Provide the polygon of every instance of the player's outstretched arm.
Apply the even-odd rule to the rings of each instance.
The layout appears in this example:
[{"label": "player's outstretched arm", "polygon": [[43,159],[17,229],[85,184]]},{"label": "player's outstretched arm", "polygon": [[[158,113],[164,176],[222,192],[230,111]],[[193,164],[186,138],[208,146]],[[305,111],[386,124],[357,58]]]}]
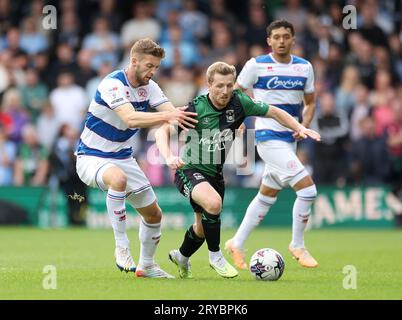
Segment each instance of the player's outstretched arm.
[{"label": "player's outstretched arm", "polygon": [[161,125],[165,123],[176,123],[180,126],[186,131],[186,127],[194,127],[193,123],[199,122],[193,118],[198,114],[191,112],[185,111],[186,107],[174,108],[173,106],[168,110],[159,112],[151,113],[145,112],[135,111],[131,104],[127,103],[113,109],[118,115],[125,123],[129,128],[146,128]]},{"label": "player's outstretched arm", "polygon": [[266,116],[274,119],[286,127],[296,132],[299,137],[303,139],[309,137],[319,142],[321,139],[320,135],[316,131],[306,128],[286,112],[274,106],[270,106]]},{"label": "player's outstretched arm", "polygon": [[185,165],[184,161],[179,157],[174,155],[171,150],[170,145],[170,138],[171,134],[175,130],[173,126],[169,124],[163,124],[155,133],[156,144],[161,154],[165,159],[167,164],[171,169],[175,170],[180,168]]}]

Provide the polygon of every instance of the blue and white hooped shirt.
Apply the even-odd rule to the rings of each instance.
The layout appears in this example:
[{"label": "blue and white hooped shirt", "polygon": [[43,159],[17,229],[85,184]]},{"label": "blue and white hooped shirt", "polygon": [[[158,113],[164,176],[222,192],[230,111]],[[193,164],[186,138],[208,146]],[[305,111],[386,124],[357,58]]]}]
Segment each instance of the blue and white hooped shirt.
[{"label": "blue and white hooped shirt", "polygon": [[129,128],[113,109],[129,102],[135,110],[144,112],[168,101],[159,86],[151,79],[148,85],[136,87],[131,86],[125,74],[124,70],[118,70],[111,73],[104,78],[99,85],[89,107],[84,128],[76,151],[76,155],[88,155],[106,158],[121,159],[132,157],[132,138],[140,130],[137,128]]},{"label": "blue and white hooped shirt", "polygon": [[[237,81],[240,86],[244,88],[253,88],[254,99],[277,107],[287,112],[292,116],[299,121],[302,109],[304,94],[314,93],[314,75],[311,63],[304,59],[291,54],[291,61],[287,64],[276,62],[271,53],[269,54],[252,58],[246,63],[238,77]],[[289,142],[295,141],[292,135],[292,131],[278,123],[275,119],[269,118],[257,117],[255,124],[257,142],[268,140],[279,140]]]}]

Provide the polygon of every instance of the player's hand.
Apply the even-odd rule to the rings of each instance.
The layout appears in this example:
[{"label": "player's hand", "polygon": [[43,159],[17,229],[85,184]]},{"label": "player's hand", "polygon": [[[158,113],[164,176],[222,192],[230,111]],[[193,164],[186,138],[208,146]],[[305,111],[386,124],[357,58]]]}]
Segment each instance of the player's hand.
[{"label": "player's hand", "polygon": [[244,123],[242,123],[236,131],[236,137],[242,137],[246,129],[246,127]]},{"label": "player's hand", "polygon": [[194,118],[198,115],[196,114],[198,113],[185,111],[188,107],[189,106],[182,106],[184,107],[179,107],[174,110],[169,112],[168,115],[168,122],[171,124],[176,125],[176,124],[181,128],[186,131],[188,131],[188,128],[195,128],[195,124],[199,122]]},{"label": "player's hand", "polygon": [[185,165],[185,163],[180,157],[176,156],[171,156],[166,159],[167,164],[171,169],[175,170],[179,169]]},{"label": "player's hand", "polygon": [[297,132],[294,133],[293,136],[295,139],[299,141],[300,140],[305,139],[308,137],[316,141],[321,141],[321,137],[319,133],[313,130],[303,127],[302,129]]}]

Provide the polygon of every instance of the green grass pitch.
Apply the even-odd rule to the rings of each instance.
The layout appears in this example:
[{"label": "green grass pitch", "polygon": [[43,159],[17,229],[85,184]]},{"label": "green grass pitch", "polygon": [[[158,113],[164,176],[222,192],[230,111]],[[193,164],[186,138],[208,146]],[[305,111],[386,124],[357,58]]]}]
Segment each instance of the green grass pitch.
[{"label": "green grass pitch", "polygon": [[[68,229],[64,230],[42,230],[30,228],[17,228],[1,227],[0,232],[0,299],[129,299],[166,300],[195,299],[229,300],[246,299],[258,300],[275,299],[402,299],[402,236],[399,230],[337,230],[333,229],[308,231],[305,236],[308,247],[320,264],[317,269],[307,269],[300,267],[287,251],[287,247],[291,234],[290,228],[282,229],[257,229],[251,236],[248,242],[247,259],[257,248],[270,247],[282,253],[285,260],[285,270],[281,280],[274,282],[255,281],[247,270],[241,271],[238,277],[233,279],[221,279],[208,265],[206,244],[191,259],[194,279],[187,280],[177,279],[149,279],[137,278],[132,274],[121,273],[114,265],[113,251],[114,247],[113,234],[111,230]],[[169,250],[178,247],[183,237],[183,231],[164,230],[157,254],[157,262],[169,272],[177,276],[177,270],[167,257]],[[43,272],[45,265],[55,265],[57,273],[57,289],[44,290],[42,283],[47,274]],[[343,274],[343,267],[352,264],[356,269],[356,289],[345,289],[343,285],[345,277],[350,274]],[[138,260],[139,247],[137,230],[130,230],[131,248],[134,259]],[[232,235],[234,230],[222,232],[222,244]]]}]

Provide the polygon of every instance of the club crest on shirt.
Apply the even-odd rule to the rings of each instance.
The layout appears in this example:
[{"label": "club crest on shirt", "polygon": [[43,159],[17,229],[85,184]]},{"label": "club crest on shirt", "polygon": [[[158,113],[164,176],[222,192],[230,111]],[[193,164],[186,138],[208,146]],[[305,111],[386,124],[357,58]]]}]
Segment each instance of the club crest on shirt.
[{"label": "club crest on shirt", "polygon": [[201,122],[203,124],[208,124],[209,123],[209,119],[210,118],[206,117],[202,119]]},{"label": "club crest on shirt", "polygon": [[227,110],[226,113],[226,121],[229,123],[233,123],[235,120],[234,114],[234,110]]},{"label": "club crest on shirt", "polygon": [[144,88],[139,88],[137,92],[138,96],[140,101],[142,101],[146,100],[147,96],[147,90]]}]

